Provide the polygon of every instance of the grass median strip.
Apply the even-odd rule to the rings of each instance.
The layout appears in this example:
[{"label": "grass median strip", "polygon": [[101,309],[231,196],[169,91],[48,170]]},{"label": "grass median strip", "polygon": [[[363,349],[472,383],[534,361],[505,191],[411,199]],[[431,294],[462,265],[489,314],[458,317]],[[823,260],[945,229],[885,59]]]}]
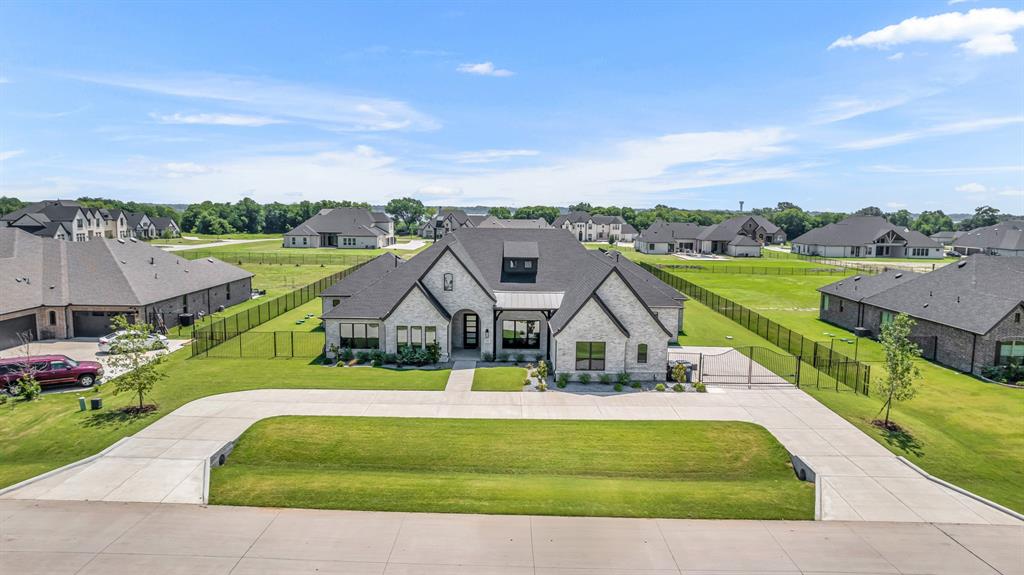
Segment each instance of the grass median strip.
[{"label": "grass median strip", "polygon": [[749,423],[692,421],[558,421],[325,417],[280,417],[259,422],[242,435],[226,465],[212,472],[211,504],[364,510],[594,516],[780,519],[811,519],[813,515],[813,485],[795,479],[786,450],[763,428]]}]

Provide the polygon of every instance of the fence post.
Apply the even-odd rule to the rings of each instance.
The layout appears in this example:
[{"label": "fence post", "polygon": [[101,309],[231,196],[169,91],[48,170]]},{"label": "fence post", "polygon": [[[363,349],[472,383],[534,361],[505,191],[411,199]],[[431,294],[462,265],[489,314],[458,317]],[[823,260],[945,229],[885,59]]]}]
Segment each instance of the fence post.
[{"label": "fence post", "polygon": [[751,387],[752,381],[753,352],[753,348],[750,348],[748,359],[748,368],[747,377],[748,389],[752,388]]}]

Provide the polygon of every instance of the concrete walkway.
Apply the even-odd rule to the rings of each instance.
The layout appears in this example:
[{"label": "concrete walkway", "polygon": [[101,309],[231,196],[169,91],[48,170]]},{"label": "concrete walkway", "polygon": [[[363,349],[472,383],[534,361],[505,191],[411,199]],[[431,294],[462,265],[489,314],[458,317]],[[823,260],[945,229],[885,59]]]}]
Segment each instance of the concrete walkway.
[{"label": "concrete walkway", "polygon": [[385,249],[398,250],[405,250],[410,251],[419,249],[425,246],[427,241],[414,239],[406,242],[398,242],[389,246],[386,246]]},{"label": "concrete walkway", "polygon": [[217,395],[190,402],[131,437],[116,444],[96,458],[6,490],[0,499],[89,500],[181,503],[207,502],[209,467],[254,421],[278,415],[303,415],[523,419],[688,420],[732,420],[754,422],[767,428],[787,449],[808,464],[817,475],[818,519],[832,520],[996,524],[1021,524],[1015,518],[926,478],[810,396],[797,389],[752,390],[712,388],[711,393],[638,393],[604,396],[551,392],[545,393],[456,391],[451,385],[444,391],[256,390]]},{"label": "concrete walkway", "polygon": [[574,575],[756,574],[793,575],[817,573],[959,575],[1024,574],[1024,529],[1010,526],[768,521],[715,521],[355,512],[124,503],[0,501],[0,573],[61,575],[212,574],[331,573],[335,574]]},{"label": "concrete walkway", "polygon": [[455,360],[451,372],[446,384],[445,391],[454,393],[467,392],[471,391],[475,373],[476,361]]}]

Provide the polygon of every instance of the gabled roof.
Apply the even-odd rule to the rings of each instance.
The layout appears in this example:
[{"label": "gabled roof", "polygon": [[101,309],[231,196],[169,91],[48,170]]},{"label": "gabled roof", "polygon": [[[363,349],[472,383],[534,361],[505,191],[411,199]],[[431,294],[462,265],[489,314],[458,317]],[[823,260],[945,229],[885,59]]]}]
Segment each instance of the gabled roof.
[{"label": "gabled roof", "polygon": [[761,244],[757,241],[752,238],[742,235],[738,235],[730,241],[728,245],[733,246],[760,246]]},{"label": "gabled roof", "polygon": [[490,215],[479,222],[476,227],[483,228],[509,228],[532,229],[544,229],[552,227],[543,218],[529,219],[503,219]]},{"label": "gabled roof", "polygon": [[819,292],[858,302],[896,286],[916,278],[919,274],[912,272],[891,270],[874,275],[860,275],[848,277],[827,285],[817,288]]},{"label": "gabled roof", "polygon": [[143,242],[104,239],[96,237],[87,242],[69,242],[36,236],[16,228],[1,228],[0,233],[0,290],[0,314],[41,306],[92,305],[119,306],[148,305],[253,276],[250,272],[213,258],[186,260]]},{"label": "gabled roof", "polygon": [[380,255],[367,262],[351,273],[323,291],[320,295],[324,297],[338,296],[343,297],[351,296],[379,280],[406,262],[393,253],[389,252]]},{"label": "gabled roof", "polygon": [[658,218],[639,236],[639,240],[646,243],[664,243],[684,239],[696,239],[705,228],[692,222],[667,222]]},{"label": "gabled roof", "polygon": [[139,212],[126,212],[124,213],[127,224],[129,227],[134,229],[145,224],[143,223],[145,222],[153,223],[152,222],[145,213]]},{"label": "gabled roof", "polygon": [[576,211],[558,216],[553,223],[553,227],[561,227],[567,221],[572,224],[592,222],[599,225],[606,225],[616,223],[625,224],[625,220],[621,216],[609,215],[591,215],[590,213],[581,211]]},{"label": "gabled roof", "polygon": [[345,208],[327,208],[323,209],[285,234],[285,236],[302,235],[300,236],[315,235],[326,233],[354,237],[373,237],[387,235],[386,231],[376,226],[381,220],[367,209],[359,208],[343,207]]},{"label": "gabled roof", "polygon": [[942,247],[937,242],[918,232],[902,226],[896,226],[880,216],[851,216],[839,222],[813,229],[791,241],[795,244],[830,246],[860,246],[870,244],[890,231],[895,233],[906,240],[908,247],[937,248]]},{"label": "gabled roof", "polygon": [[630,234],[635,235],[638,233],[635,227],[627,223],[623,223],[621,227],[621,234]]},{"label": "gabled roof", "polygon": [[963,247],[987,249],[1014,250],[1024,251],[1024,220],[1010,220],[993,225],[964,232],[954,240],[954,247]]},{"label": "gabled roof", "polygon": [[937,241],[952,240],[961,236],[965,232],[957,231],[940,231],[933,234],[929,237]]},{"label": "gabled roof", "polygon": [[14,221],[26,214],[44,214],[49,221],[69,221],[73,220],[80,210],[85,211],[92,211],[88,208],[82,208],[78,202],[67,200],[45,200],[47,201],[36,202],[2,216],[0,216],[0,221]]},{"label": "gabled roof", "polygon": [[756,225],[765,229],[766,233],[774,235],[780,231],[778,227],[764,217],[755,215],[742,215],[730,218],[722,222],[706,227],[697,238],[703,241],[731,241],[735,236],[740,235],[745,223],[753,219]]},{"label": "gabled roof", "polygon": [[172,218],[168,217],[151,217],[150,220],[156,228],[158,232],[161,232],[172,227],[172,225],[177,228],[177,225]]}]

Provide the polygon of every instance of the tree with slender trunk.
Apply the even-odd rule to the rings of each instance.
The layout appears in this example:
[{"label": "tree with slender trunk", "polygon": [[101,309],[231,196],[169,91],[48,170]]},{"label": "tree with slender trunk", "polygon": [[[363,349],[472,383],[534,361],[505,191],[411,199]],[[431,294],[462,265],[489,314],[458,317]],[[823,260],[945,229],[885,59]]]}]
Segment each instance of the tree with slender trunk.
[{"label": "tree with slender trunk", "polygon": [[890,426],[890,413],[894,402],[911,400],[917,394],[913,383],[921,376],[916,361],[921,354],[920,348],[908,339],[915,322],[908,314],[900,313],[887,323],[883,323],[879,340],[882,345],[885,357],[884,362],[886,373],[879,390],[886,399],[879,413],[885,412],[883,425],[887,430]]},{"label": "tree with slender trunk", "polygon": [[144,323],[131,323],[123,314],[113,318],[113,327],[118,336],[111,345],[111,354],[109,362],[114,369],[124,372],[113,380],[114,395],[125,392],[137,395],[139,412],[145,410],[144,398],[166,374],[158,368],[163,359],[161,354],[150,358],[149,353],[154,347],[152,336],[152,326]]}]

